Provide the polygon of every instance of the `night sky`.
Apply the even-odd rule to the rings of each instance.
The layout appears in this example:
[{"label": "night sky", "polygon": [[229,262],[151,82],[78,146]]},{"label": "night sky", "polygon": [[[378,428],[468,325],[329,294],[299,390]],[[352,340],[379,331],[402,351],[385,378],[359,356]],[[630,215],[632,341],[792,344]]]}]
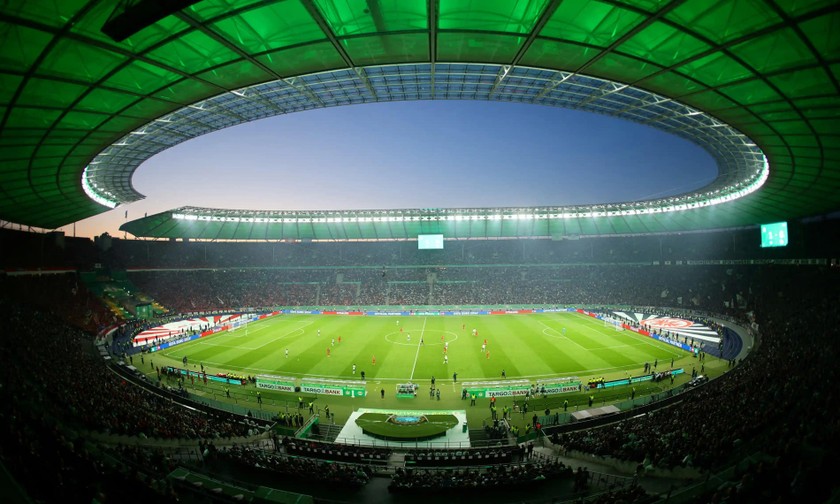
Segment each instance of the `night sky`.
[{"label": "night sky", "polygon": [[[132,182],[146,199],[76,223],[76,236],[94,236],[105,232],[122,237],[119,226],[129,220],[187,205],[226,208],[294,210],[484,207],[574,205],[656,198],[697,189],[713,181],[717,170],[713,159],[705,151],[685,140],[650,127],[587,112],[513,103],[446,101],[418,101],[337,107],[279,116],[229,128],[182,143],[151,158],[136,171]],[[61,228],[72,236],[72,225]]]}]

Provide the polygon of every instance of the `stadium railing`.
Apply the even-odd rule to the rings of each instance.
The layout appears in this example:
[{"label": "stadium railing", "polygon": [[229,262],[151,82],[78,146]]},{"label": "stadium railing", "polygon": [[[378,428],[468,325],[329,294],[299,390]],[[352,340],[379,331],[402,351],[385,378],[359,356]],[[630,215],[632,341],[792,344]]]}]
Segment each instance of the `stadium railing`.
[{"label": "stadium railing", "polygon": [[241,416],[249,416],[253,418],[269,422],[273,421],[274,414],[268,411],[217,400],[213,398],[193,394],[189,392],[189,398],[196,403],[204,404],[212,408]]},{"label": "stadium railing", "polygon": [[[208,413],[218,414],[222,412],[235,415],[243,420],[249,418],[262,424],[267,425],[273,422],[271,415],[264,411],[266,418],[255,416],[253,411],[233,404],[217,401],[201,396],[195,396],[189,393],[185,396],[174,390],[168,390],[152,383],[143,375],[139,375],[132,372],[125,366],[109,362],[108,366],[111,371],[135,385],[144,389],[149,393],[154,394],[181,405]],[[251,411],[250,417],[246,414]]]}]

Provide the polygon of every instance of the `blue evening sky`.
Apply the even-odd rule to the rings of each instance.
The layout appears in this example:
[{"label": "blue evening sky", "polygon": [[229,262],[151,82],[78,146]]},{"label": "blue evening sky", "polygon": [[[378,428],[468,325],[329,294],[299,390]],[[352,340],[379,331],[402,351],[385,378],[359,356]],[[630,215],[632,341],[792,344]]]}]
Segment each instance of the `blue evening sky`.
[{"label": "blue evening sky", "polygon": [[[76,236],[93,236],[105,232],[122,237],[118,226],[129,220],[187,205],[226,208],[298,210],[428,208],[573,205],[655,198],[697,189],[712,181],[718,169],[710,155],[692,143],[646,126],[591,113],[523,104],[492,102],[426,101],[357,105],[295,113],[236,126],[182,143],[151,158],[135,172],[133,183],[146,199],[76,223]],[[71,236],[73,225],[62,228]]]}]

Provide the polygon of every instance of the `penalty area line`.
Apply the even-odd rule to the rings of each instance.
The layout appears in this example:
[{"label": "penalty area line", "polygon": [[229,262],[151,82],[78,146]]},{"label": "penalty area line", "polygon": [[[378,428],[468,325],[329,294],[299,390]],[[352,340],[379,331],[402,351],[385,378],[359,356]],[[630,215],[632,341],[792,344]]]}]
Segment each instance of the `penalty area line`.
[{"label": "penalty area line", "polygon": [[418,342],[417,350],[415,356],[414,362],[412,368],[411,374],[409,380],[410,383],[413,379],[413,375],[416,368],[416,364],[418,360],[420,348],[422,345],[424,332],[427,319],[424,317],[423,325],[421,329],[420,342]]}]

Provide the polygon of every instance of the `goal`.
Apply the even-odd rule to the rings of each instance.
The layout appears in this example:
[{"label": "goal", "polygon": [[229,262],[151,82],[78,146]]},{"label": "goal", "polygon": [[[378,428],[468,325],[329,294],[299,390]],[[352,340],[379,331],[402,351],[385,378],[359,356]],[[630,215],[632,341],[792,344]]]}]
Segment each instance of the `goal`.
[{"label": "goal", "polygon": [[617,331],[624,331],[624,328],[619,320],[617,320],[610,318],[605,318],[607,317],[603,318],[604,326],[605,327],[611,326]]},{"label": "goal", "polygon": [[245,328],[244,334],[247,335],[248,327],[248,319],[243,320],[241,319],[233,322],[228,326],[227,332],[233,332],[241,328]]}]

